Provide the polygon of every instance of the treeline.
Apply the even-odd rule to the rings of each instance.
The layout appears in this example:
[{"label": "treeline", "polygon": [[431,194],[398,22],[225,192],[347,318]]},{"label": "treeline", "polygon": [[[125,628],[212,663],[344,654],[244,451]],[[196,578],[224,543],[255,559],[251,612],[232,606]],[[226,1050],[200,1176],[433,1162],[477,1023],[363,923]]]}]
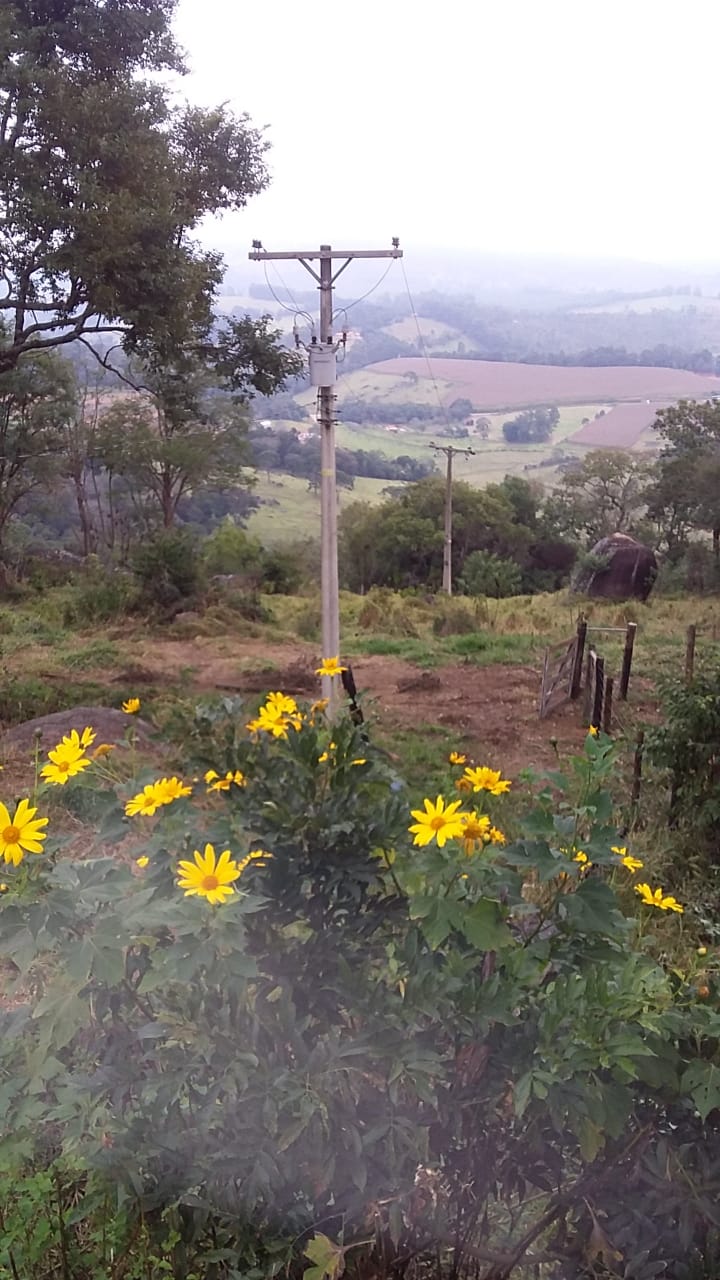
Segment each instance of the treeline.
[{"label": "treeline", "polygon": [[[321,471],[321,443],[318,435],[314,434],[303,440],[297,430],[279,430],[256,425],[251,428],[249,439],[253,465],[266,472],[282,472],[305,478],[313,485],[319,482]],[[419,480],[435,471],[435,465],[432,460],[425,461],[406,455],[389,458],[379,451],[357,450],[340,447],[336,448],[336,468],[338,483],[352,489],[356,475],[398,482]]]},{"label": "treeline", "polygon": [[[477,585],[479,563],[488,569],[482,580],[491,580],[490,595],[555,590],[566,580],[578,550],[570,539],[559,534],[550,514],[546,516],[542,488],[518,477],[507,477],[500,483],[477,489],[462,481],[453,484],[453,577],[463,587]],[[345,508],[340,517],[340,579],[348,590],[364,592],[373,585],[438,591],[442,582],[445,485],[440,477],[427,477],[376,507],[359,501]]]},{"label": "treeline", "polygon": [[[448,421],[456,423],[464,421],[473,410],[472,402],[466,398],[457,398],[446,408],[440,403],[421,404],[416,402],[404,403],[370,400],[353,397],[342,400],[338,412],[343,421],[361,424],[397,424],[443,422]],[[419,378],[413,371],[405,375],[409,389],[417,384]]]},{"label": "treeline", "polygon": [[[720,590],[720,403],[683,402],[659,412],[656,427],[662,451],[657,459],[615,449],[599,449],[565,462],[560,486],[547,492],[540,483],[510,476],[480,491],[460,481],[453,484],[453,580],[459,588],[469,593],[496,596],[554,590],[567,582],[575,562],[589,554],[597,541],[617,531],[634,536],[660,553],[666,585],[695,591]],[[440,477],[430,477],[397,493],[379,506],[353,502],[340,516],[341,571],[346,589],[363,592],[373,586],[434,591],[442,583],[444,487]]]}]

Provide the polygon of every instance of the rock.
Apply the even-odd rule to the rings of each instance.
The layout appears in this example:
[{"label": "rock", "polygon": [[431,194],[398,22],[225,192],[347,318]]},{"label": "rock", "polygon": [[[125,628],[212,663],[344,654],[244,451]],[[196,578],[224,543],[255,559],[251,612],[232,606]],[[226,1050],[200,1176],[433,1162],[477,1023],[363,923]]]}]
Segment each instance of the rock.
[{"label": "rock", "polygon": [[118,710],[95,706],[80,706],[74,708],[35,718],[8,729],[3,735],[3,745],[21,751],[34,749],[37,733],[41,748],[45,751],[55,746],[63,736],[68,735],[75,728],[80,734],[87,725],[96,731],[96,744],[103,742],[113,743],[125,737],[131,722],[139,744],[148,744],[153,731],[149,724],[136,716],[130,716]]},{"label": "rock", "polygon": [[418,676],[405,679],[398,682],[397,687],[398,691],[402,693],[407,692],[418,692],[423,691],[430,692],[439,690],[441,687],[441,680],[436,674],[428,671],[424,671]]},{"label": "rock", "polygon": [[630,536],[620,533],[614,533],[595,544],[590,554],[598,563],[598,568],[586,567],[579,569],[572,583],[572,591],[593,597],[619,600],[634,599],[644,601],[648,598],[657,576],[658,568],[656,557],[651,549]]}]

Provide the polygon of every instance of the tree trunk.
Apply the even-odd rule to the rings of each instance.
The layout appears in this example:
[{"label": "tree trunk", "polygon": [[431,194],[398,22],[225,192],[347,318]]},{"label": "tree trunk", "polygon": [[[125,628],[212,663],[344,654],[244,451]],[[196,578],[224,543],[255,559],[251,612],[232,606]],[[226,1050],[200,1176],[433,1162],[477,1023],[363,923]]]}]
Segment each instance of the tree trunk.
[{"label": "tree trunk", "polygon": [[174,526],[175,508],[176,505],[173,490],[173,482],[172,475],[168,472],[164,472],[162,476],[161,501],[162,508],[163,524],[164,528],[170,528]]},{"label": "tree trunk", "polygon": [[86,557],[94,551],[96,541],[85,490],[85,482],[82,468],[74,470],[72,476],[81,531],[83,548],[83,555]]}]

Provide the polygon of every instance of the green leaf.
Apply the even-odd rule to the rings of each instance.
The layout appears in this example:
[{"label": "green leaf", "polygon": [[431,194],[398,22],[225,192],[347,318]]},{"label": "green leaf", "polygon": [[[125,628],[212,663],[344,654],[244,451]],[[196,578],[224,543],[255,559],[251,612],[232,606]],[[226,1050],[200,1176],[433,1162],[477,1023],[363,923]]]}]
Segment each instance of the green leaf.
[{"label": "green leaf", "polygon": [[711,1062],[699,1059],[690,1064],[683,1074],[681,1083],[683,1090],[689,1094],[703,1121],[705,1120],[711,1111],[720,1106],[720,1068]]},{"label": "green leaf", "polygon": [[344,1252],[342,1247],[332,1242],[328,1237],[321,1233],[315,1233],[314,1237],[309,1241],[305,1249],[304,1254],[314,1265],[305,1270],[304,1275],[305,1280],[338,1280],[344,1270]]},{"label": "green leaf", "polygon": [[512,936],[501,917],[500,905],[490,899],[482,899],[464,910],[458,926],[469,942],[479,950],[496,951],[513,944]]}]

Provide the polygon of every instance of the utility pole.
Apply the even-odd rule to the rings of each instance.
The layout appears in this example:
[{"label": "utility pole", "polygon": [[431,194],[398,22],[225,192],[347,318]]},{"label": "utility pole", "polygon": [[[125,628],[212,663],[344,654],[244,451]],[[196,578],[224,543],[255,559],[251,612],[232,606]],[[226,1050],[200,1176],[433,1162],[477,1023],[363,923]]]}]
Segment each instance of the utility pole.
[{"label": "utility pole", "polygon": [[430,447],[437,453],[444,453],[447,459],[444,522],[443,571],[442,589],[447,594],[452,596],[452,473],[453,457],[457,454],[462,454],[467,457],[476,454],[472,448],[465,448],[450,446],[440,446],[432,441]]},{"label": "utility pole", "polygon": [[[264,250],[260,241],[254,241],[249,257],[252,261],[285,260],[299,261],[316,281],[320,292],[320,326],[319,341],[313,329],[309,345],[301,343],[296,324],[295,331],[296,346],[304,346],[308,354],[311,384],[318,388],[318,419],[321,436],[321,584],[322,610],[322,658],[340,657],[339,590],[337,540],[337,507],[335,445],[334,390],[337,378],[336,355],[338,348],[345,345],[347,333],[336,343],[333,337],[333,291],[336,280],[353,259],[400,258],[404,256],[395,237],[389,250],[334,250],[328,245],[321,245],[318,250],[269,252]],[[322,695],[328,699],[331,716],[337,709],[337,679],[322,677]],[[319,260],[319,272],[309,264]],[[334,269],[336,260],[343,264]]]}]

